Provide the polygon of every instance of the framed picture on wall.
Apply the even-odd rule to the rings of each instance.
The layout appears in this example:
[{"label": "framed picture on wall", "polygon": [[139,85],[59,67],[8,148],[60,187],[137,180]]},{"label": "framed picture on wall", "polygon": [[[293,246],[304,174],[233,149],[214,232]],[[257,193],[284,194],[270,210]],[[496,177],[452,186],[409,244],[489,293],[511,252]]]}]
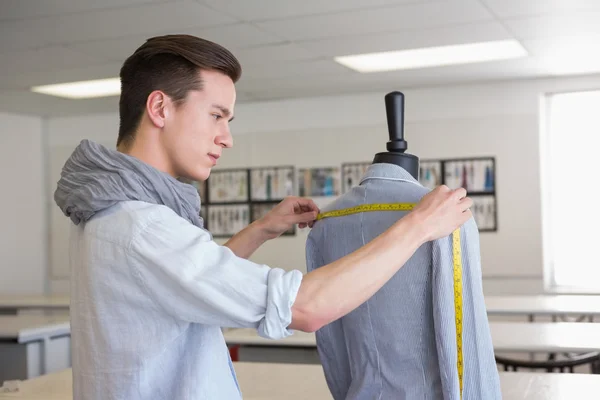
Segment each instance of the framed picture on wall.
[{"label": "framed picture on wall", "polygon": [[250,222],[250,208],[248,204],[239,204],[235,205],[208,205],[208,216],[207,227],[214,237],[231,237],[246,227]]},{"label": "framed picture on wall", "polygon": [[473,206],[471,209],[479,230],[481,232],[491,232],[497,230],[497,223],[496,200],[495,196],[481,195],[483,196],[475,196],[471,197],[473,201]]},{"label": "framed picture on wall", "polygon": [[249,183],[248,179],[249,169],[230,169],[228,170],[218,170],[212,172],[208,180],[208,199],[211,204],[218,203],[236,203],[249,201]]},{"label": "framed picture on wall", "polygon": [[278,166],[276,167],[268,167],[252,168],[250,171],[250,179],[251,201],[262,201],[283,200],[285,197],[294,195],[294,166]]},{"label": "framed picture on wall", "polygon": [[421,160],[419,164],[419,182],[425,187],[430,189],[434,189],[438,186],[443,185],[442,164],[442,160]]},{"label": "framed picture on wall", "polygon": [[496,193],[496,165],[494,157],[478,157],[476,158],[452,159],[442,161],[442,168],[444,180],[443,183],[453,189],[461,187],[465,188],[469,196],[473,201],[472,212],[480,232],[496,232],[498,229],[498,209]]},{"label": "framed picture on wall", "polygon": [[444,183],[451,188],[454,189],[461,187],[465,188],[469,194],[476,193],[495,193],[495,159],[491,157],[487,158],[480,158],[449,160],[445,160],[443,165],[444,173]]},{"label": "framed picture on wall", "polygon": [[370,162],[358,162],[356,163],[343,163],[341,167],[342,174],[341,183],[342,189],[342,193],[345,193],[353,187],[359,185],[360,181],[365,174],[368,168],[372,163]]},{"label": "framed picture on wall", "polygon": [[336,167],[323,167],[317,168],[298,169],[298,186],[299,196],[312,196],[316,197],[325,196],[336,196],[340,194],[340,168]]}]

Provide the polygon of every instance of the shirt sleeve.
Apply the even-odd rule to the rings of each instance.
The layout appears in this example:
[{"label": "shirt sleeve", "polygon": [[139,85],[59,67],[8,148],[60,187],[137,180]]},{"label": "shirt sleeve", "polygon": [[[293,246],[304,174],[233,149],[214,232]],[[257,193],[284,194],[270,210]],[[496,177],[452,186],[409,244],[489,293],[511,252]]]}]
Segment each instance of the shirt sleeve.
[{"label": "shirt sleeve", "polygon": [[144,227],[132,237],[129,254],[132,271],[142,289],[168,313],[176,318],[190,322],[227,327],[238,327],[255,328],[260,336],[272,339],[282,338],[293,333],[288,327],[292,318],[291,308],[296,298],[303,275],[299,270],[287,271],[258,264],[236,256],[228,247],[219,245],[212,240],[208,232],[191,224],[171,211],[162,211],[153,215]]},{"label": "shirt sleeve", "polygon": [[[482,284],[479,234],[475,221],[471,219],[461,227],[462,283],[462,319],[463,323],[462,338],[463,360],[463,398],[502,399],[498,373],[485,305]],[[452,248],[452,236],[435,241],[433,248],[433,290],[434,324],[439,360],[439,364],[444,396],[444,400],[460,400],[457,367],[457,352],[454,295],[454,270]]]}]

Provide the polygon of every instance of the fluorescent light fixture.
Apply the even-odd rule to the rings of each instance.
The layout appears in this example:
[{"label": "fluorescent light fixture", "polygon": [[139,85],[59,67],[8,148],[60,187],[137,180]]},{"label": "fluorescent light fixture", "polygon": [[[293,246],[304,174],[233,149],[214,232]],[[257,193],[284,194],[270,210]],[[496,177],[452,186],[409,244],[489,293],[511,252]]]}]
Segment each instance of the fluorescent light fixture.
[{"label": "fluorescent light fixture", "polygon": [[92,80],[40,86],[30,88],[33,92],[71,99],[80,99],[104,97],[119,95],[120,93],[120,78],[107,78],[109,79]]},{"label": "fluorescent light fixture", "polygon": [[335,57],[335,61],[347,67],[363,73],[422,68],[501,60],[527,56],[527,52],[516,40],[497,41],[435,47],[354,55]]}]

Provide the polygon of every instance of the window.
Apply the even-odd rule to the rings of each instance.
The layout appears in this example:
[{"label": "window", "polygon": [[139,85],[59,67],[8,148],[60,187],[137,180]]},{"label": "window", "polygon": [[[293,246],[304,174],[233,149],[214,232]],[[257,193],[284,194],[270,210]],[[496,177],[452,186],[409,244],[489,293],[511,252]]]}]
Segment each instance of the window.
[{"label": "window", "polygon": [[600,292],[600,199],[600,97],[600,91],[553,94],[548,96],[545,103],[544,123],[541,138],[543,222],[544,226],[544,255],[546,287],[552,290],[568,292]]}]

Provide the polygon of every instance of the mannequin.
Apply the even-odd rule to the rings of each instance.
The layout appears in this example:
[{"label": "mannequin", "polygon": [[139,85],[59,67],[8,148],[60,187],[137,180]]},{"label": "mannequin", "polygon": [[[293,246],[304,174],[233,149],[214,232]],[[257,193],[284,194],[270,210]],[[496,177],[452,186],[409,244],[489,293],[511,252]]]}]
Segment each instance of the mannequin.
[{"label": "mannequin", "polygon": [[390,141],[387,144],[387,152],[377,153],[374,158],[373,163],[388,163],[397,165],[403,168],[418,180],[419,162],[418,157],[405,152],[408,146],[404,138],[404,94],[397,91],[388,93],[385,97],[385,101],[388,127]]},{"label": "mannequin", "polygon": [[[335,400],[357,400],[368,399],[391,400],[431,399],[456,400],[501,400],[499,379],[483,297],[478,229],[472,218],[461,227],[461,241],[463,272],[463,328],[464,388],[461,395],[457,370],[456,335],[454,315],[452,237],[425,243],[388,282],[368,300],[350,313],[316,331],[317,347],[330,392]],[[387,144],[388,152],[378,153],[360,181],[321,212],[346,209],[367,204],[398,203],[417,203],[429,190],[418,182],[419,158],[406,152],[407,144],[403,137],[404,94],[393,92],[385,96],[390,140]],[[311,271],[341,258],[363,246],[407,214],[403,211],[357,213],[319,220],[313,227],[306,242],[307,271]]]}]

